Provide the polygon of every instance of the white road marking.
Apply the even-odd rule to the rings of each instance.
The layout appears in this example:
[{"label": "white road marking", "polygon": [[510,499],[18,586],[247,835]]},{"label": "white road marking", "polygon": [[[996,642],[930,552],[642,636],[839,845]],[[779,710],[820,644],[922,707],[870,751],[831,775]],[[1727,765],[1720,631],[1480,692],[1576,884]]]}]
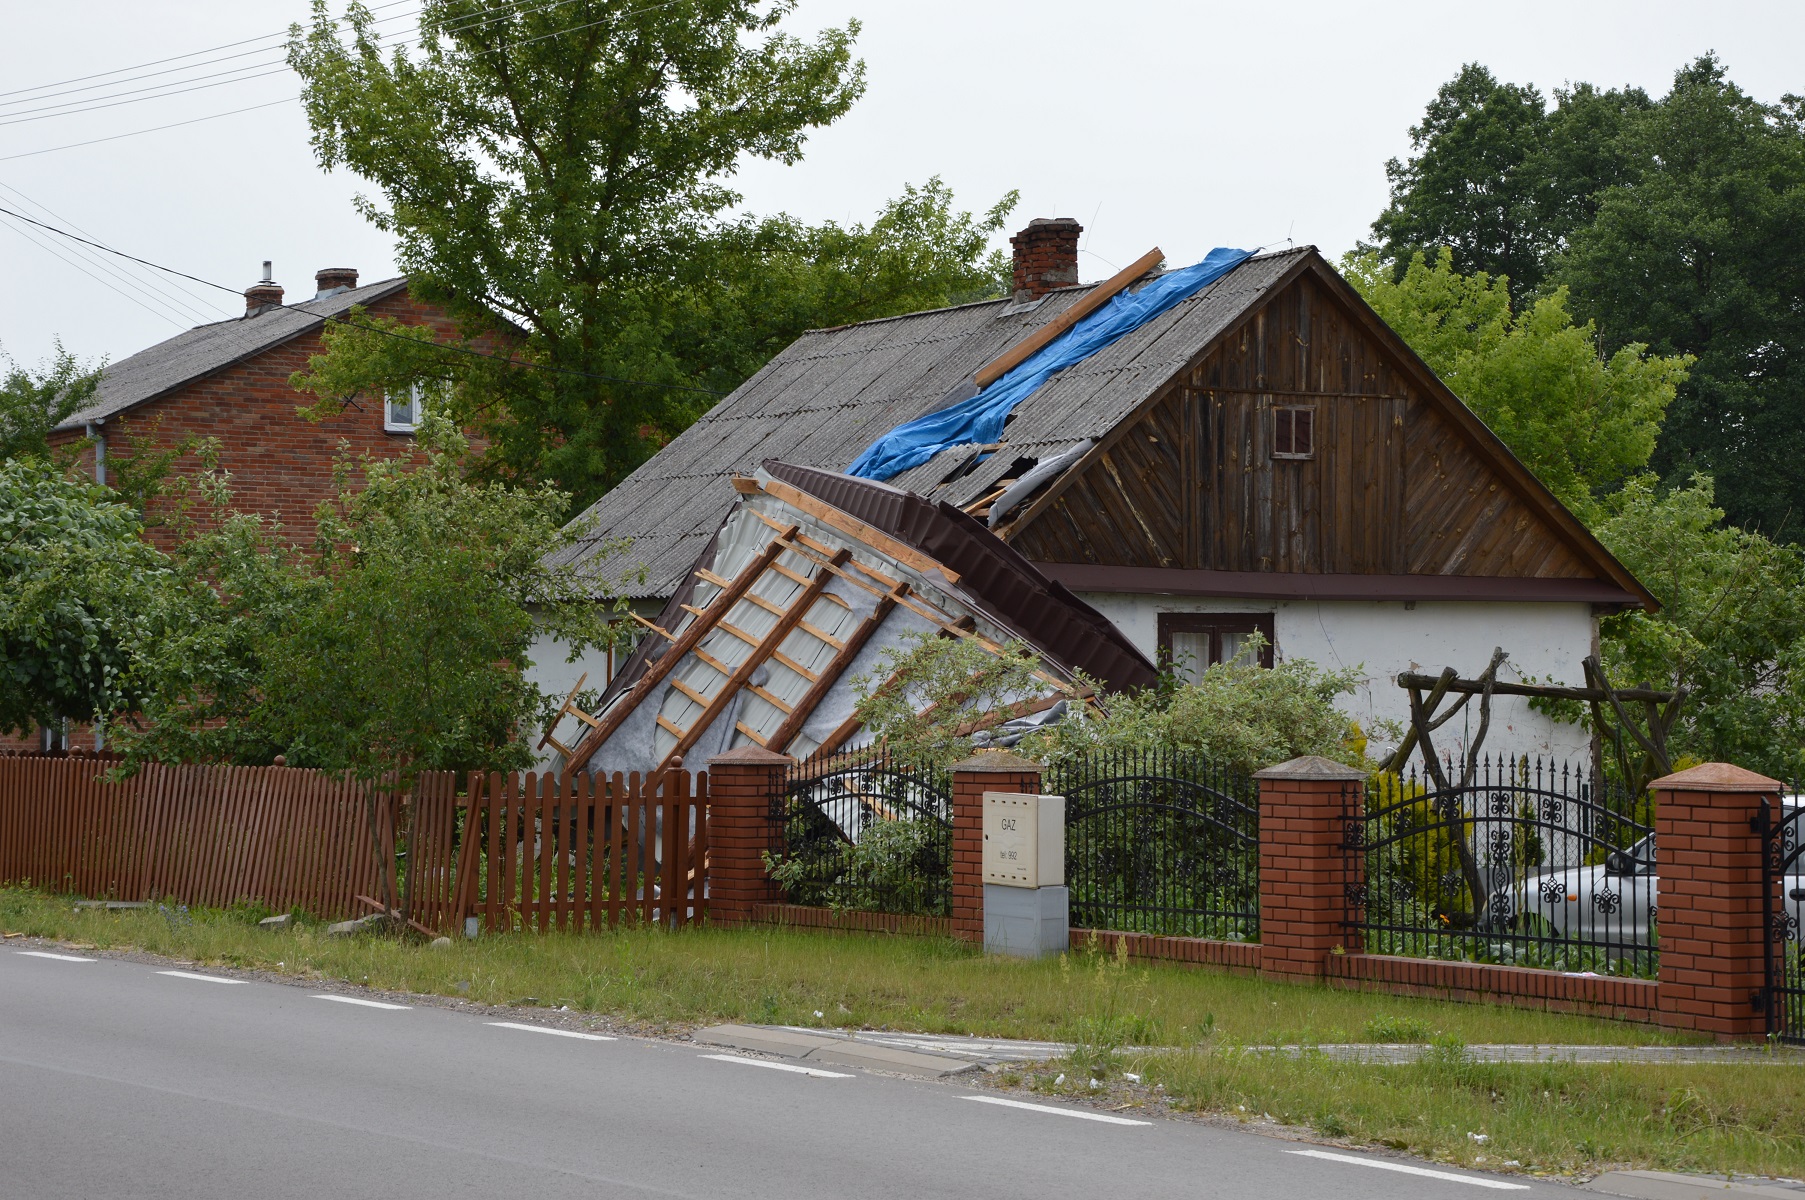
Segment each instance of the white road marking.
[{"label": "white road marking", "polygon": [[1461,1183],[1499,1190],[1530,1190],[1528,1185],[1493,1179],[1470,1176],[1367,1157],[1361,1157],[1316,1150],[1294,1150],[1287,1153]]},{"label": "white road marking", "polygon": [[525,1023],[505,1022],[486,1022],[491,1026],[508,1029],[519,1030],[575,1039],[598,1041],[613,1041],[618,1039],[613,1037],[559,1029]]},{"label": "white road marking", "polygon": [[1150,1126],[1153,1122],[1076,1109],[1038,1104],[996,1097],[967,1095],[961,1098],[966,1100],[1118,1125],[1137,1126]]},{"label": "white road marking", "polygon": [[318,994],[311,998],[387,1010],[407,1010],[410,1006],[401,1005],[340,995],[326,994]]},{"label": "white road marking", "polygon": [[178,978],[222,984],[235,985],[244,983],[246,981],[222,977],[218,977],[176,970],[164,970],[156,973],[163,975]]},{"label": "white road marking", "polygon": [[24,956],[35,957],[60,961],[85,963],[98,961],[93,958],[39,951],[31,951],[27,950],[15,952]]},{"label": "white road marking", "polygon": [[823,1078],[855,1078],[853,1074],[829,1071],[817,1068],[723,1054],[706,1054],[698,1057],[720,1061],[755,1066]]}]

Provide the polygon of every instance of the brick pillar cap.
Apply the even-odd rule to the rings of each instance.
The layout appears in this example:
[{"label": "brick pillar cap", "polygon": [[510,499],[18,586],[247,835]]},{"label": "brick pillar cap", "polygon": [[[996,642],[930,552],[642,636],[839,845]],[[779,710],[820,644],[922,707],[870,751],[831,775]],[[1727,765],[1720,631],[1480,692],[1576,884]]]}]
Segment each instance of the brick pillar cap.
[{"label": "brick pillar cap", "polygon": [[796,760],[791,756],[771,751],[754,743],[747,744],[714,756],[708,759],[708,766],[744,764],[761,765],[793,765]]},{"label": "brick pillar cap", "polygon": [[1783,785],[1778,781],[1730,764],[1713,762],[1700,764],[1653,781],[1650,786],[1658,790],[1685,792],[1748,792],[1768,794],[1778,794],[1784,790]]},{"label": "brick pillar cap", "polygon": [[1320,756],[1309,755],[1296,758],[1284,763],[1264,768],[1255,773],[1255,778],[1265,780],[1318,780],[1345,781],[1362,780],[1366,778],[1366,772]]},{"label": "brick pillar cap", "polygon": [[981,751],[972,757],[954,765],[953,770],[964,772],[1026,773],[1039,773],[1043,771],[1043,765],[1007,750]]}]

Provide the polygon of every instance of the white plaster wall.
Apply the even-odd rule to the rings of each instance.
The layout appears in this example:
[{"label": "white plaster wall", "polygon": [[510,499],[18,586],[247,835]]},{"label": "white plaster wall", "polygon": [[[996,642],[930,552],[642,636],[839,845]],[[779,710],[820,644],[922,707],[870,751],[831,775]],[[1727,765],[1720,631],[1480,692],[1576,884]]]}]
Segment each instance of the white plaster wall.
[{"label": "white plaster wall", "polygon": [[[606,647],[589,647],[573,662],[567,662],[568,645],[541,631],[531,642],[525,677],[542,691],[561,701],[586,672],[583,691],[600,691],[611,679],[609,651]],[[568,744],[585,728],[568,716],[560,725],[557,736]],[[559,765],[557,752],[548,747],[535,751],[537,769]],[[663,602],[646,601],[633,604],[633,610],[648,619],[656,619]],[[612,662],[617,667],[631,653],[632,645],[623,645],[614,651]],[[536,746],[545,731],[541,728],[530,731],[529,744]]]},{"label": "white plaster wall", "polygon": [[[1410,609],[1401,602],[1339,601],[1258,601],[1120,593],[1080,593],[1151,657],[1157,654],[1157,621],[1159,612],[1273,613],[1276,656],[1282,659],[1308,659],[1325,668],[1360,667],[1364,681],[1338,704],[1371,735],[1370,752],[1377,756],[1390,747],[1375,731],[1379,721],[1408,722],[1408,694],[1394,682],[1398,672],[1436,673],[1450,665],[1466,678],[1483,671],[1494,647],[1502,647],[1511,656],[1499,678],[1513,680],[1528,678],[1577,685],[1583,682],[1581,663],[1594,645],[1595,622],[1588,604],[1417,601]],[[1501,697],[1494,700],[1492,723],[1482,749],[1539,755],[1580,762],[1589,759],[1589,741],[1581,728],[1556,722],[1530,709],[1525,698]],[[1435,735],[1437,751],[1458,752],[1478,719],[1477,701]]]}]

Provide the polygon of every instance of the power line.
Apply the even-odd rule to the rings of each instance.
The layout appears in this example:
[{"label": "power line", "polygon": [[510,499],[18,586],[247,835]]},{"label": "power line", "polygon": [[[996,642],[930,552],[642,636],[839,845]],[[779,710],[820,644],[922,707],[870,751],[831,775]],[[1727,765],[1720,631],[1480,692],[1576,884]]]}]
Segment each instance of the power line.
[{"label": "power line", "polygon": [[[376,326],[311,312],[293,304],[285,304],[280,307],[319,317],[322,321],[396,338],[436,349],[501,361],[513,366],[605,381],[622,385],[659,388],[721,397],[730,393],[686,385],[634,379],[550,365],[436,341],[424,342],[408,335]],[[137,257],[37,220],[8,208],[0,207],[0,215],[21,219],[48,231],[142,265],[237,295],[243,295],[239,290]]]},{"label": "power line", "polygon": [[12,161],[18,159],[83,147],[223,118],[243,113],[287,104],[299,99],[298,95],[272,101],[152,127],[32,151],[0,156],[0,162]]}]

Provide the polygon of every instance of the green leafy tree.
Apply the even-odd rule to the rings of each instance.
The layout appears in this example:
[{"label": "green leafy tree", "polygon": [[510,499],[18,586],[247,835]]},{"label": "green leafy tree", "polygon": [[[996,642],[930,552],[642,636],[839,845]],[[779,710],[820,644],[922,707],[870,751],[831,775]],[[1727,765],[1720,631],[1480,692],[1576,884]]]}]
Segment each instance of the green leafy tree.
[{"label": "green leafy tree", "polygon": [[0,375],[0,460],[32,455],[49,458],[52,454],[48,436],[58,425],[91,402],[100,378],[100,369],[85,367],[59,343],[49,363],[38,371],[29,370],[8,357],[4,373]]},{"label": "green leafy tree", "polygon": [[1649,463],[1664,414],[1687,372],[1685,356],[1653,357],[1639,344],[1624,345],[1606,360],[1597,353],[1595,328],[1572,323],[1565,288],[1541,298],[1520,313],[1514,312],[1505,281],[1481,273],[1463,274],[1455,268],[1452,252],[1444,248],[1432,263],[1418,252],[1400,275],[1392,275],[1372,253],[1350,255],[1342,262],[1344,274],[1376,311],[1561,500],[1583,516],[1592,510],[1595,498],[1617,487]]},{"label": "green leafy tree", "polygon": [[1038,678],[1039,657],[1023,644],[1010,642],[998,654],[970,640],[924,633],[909,635],[883,651],[872,673],[851,680],[856,699],[855,714],[870,732],[899,760],[930,769],[943,769],[975,752],[974,735],[1011,716],[1018,701],[1045,693],[1052,686]]},{"label": "green leafy tree", "polygon": [[1594,529],[1601,541],[1653,591],[1663,606],[1659,613],[1625,612],[1603,622],[1602,656],[1608,675],[1620,685],[1648,682],[1660,687],[1684,686],[1690,693],[1669,743],[1670,754],[1702,761],[1725,761],[1790,780],[1805,770],[1805,551],[1723,523],[1710,480],[1699,476],[1683,489],[1662,489],[1651,476],[1642,476],[1611,497]]},{"label": "green leafy tree", "polygon": [[359,198],[361,212],[398,241],[397,257],[420,298],[446,307],[472,338],[512,326],[525,334],[518,353],[546,370],[492,369],[479,388],[493,455],[523,476],[558,481],[585,505],[695,417],[694,370],[666,334],[687,319],[691,293],[716,277],[723,216],[741,199],[727,184],[742,156],[797,162],[808,133],[843,116],[863,89],[863,66],[851,57],[856,21],[805,42],[776,29],[795,0],[691,0],[649,5],[636,0],[586,0],[497,11],[484,0],[428,0],[419,16],[419,49],[385,51],[368,8],[351,5],[348,44],[323,0],[316,0],[311,28],[292,32],[288,61],[304,79],[304,102],[321,166],[350,169],[375,183],[383,199]]},{"label": "green leafy tree", "polygon": [[141,523],[136,513],[105,488],[72,476],[48,460],[35,456],[0,460],[0,731],[22,734],[69,719],[92,721],[130,707],[138,699],[132,667],[135,653],[151,634],[160,592],[170,575],[167,559],[141,539]]},{"label": "green leafy tree", "polygon": [[1682,486],[1695,471],[1715,476],[1718,500],[1736,525],[1752,523],[1774,536],[1797,540],[1805,513],[1805,478],[1796,467],[1805,453],[1805,306],[1798,301],[1805,292],[1805,100],[1790,96],[1777,105],[1758,102],[1729,81],[1722,63],[1707,55],[1678,72],[1670,95],[1626,126],[1621,140],[1634,167],[1629,178],[1599,194],[1596,220],[1578,232],[1558,271],[1611,347],[1644,343],[1663,355],[1687,354],[1698,360],[1670,413],[1654,462],[1670,486]]},{"label": "green leafy tree", "polygon": [[1372,226],[1381,258],[1400,271],[1418,252],[1450,251],[1459,272],[1503,276],[1520,302],[1542,288],[1551,260],[1596,213],[1598,191],[1623,181],[1631,167],[1618,139],[1627,118],[1650,107],[1648,96],[1639,89],[1603,91],[1584,83],[1556,92],[1552,111],[1536,87],[1502,82],[1481,64],[1470,63],[1438,91],[1420,124],[1410,129],[1412,157],[1387,163],[1392,201]]},{"label": "green leafy tree", "polygon": [[[521,488],[470,482],[464,468],[465,444],[449,419],[428,408],[418,434],[422,452],[415,461],[367,459],[340,463],[338,498],[318,511],[318,542],[310,554],[294,554],[256,517],[239,515],[201,522],[179,550],[182,587],[163,623],[167,633],[140,667],[149,695],[128,741],[133,758],[266,762],[281,753],[290,765],[349,770],[365,780],[428,769],[521,769],[532,761],[526,738],[546,717],[548,701],[522,674],[533,638],[548,632],[574,652],[612,637],[608,606],[594,602],[598,584],[546,568],[541,559],[581,533],[559,528],[567,498],[548,486]],[[209,501],[217,511],[230,507],[223,479],[212,477]]]}]

